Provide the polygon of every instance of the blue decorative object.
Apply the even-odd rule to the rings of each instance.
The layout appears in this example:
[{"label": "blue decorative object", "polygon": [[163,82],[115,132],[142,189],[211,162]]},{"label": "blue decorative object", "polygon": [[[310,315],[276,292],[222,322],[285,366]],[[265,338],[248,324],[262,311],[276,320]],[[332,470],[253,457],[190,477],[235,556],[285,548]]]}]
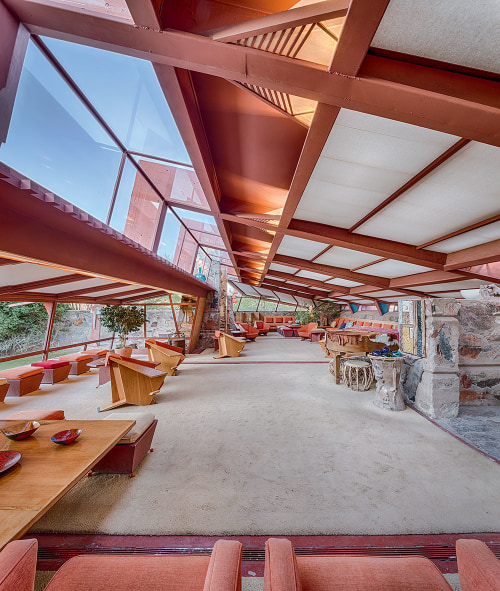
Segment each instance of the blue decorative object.
[{"label": "blue decorative object", "polygon": [[379,350],[375,350],[371,352],[372,357],[373,356],[377,356],[376,357],[382,356],[382,352]]},{"label": "blue decorative object", "polygon": [[202,269],[200,266],[198,269],[198,272],[193,276],[197,279],[201,281],[206,282],[206,276],[202,273]]},{"label": "blue decorative object", "polygon": [[344,322],[342,323],[341,324],[339,328],[341,329],[344,329],[346,327],[346,323]]},{"label": "blue decorative object", "polygon": [[388,346],[384,346],[383,348],[382,346],[381,352],[384,353],[388,353],[390,352],[390,348]]},{"label": "blue decorative object", "polygon": [[402,352],[398,350],[399,351],[396,351],[392,352],[392,356],[395,357],[403,357],[403,353]]},{"label": "blue decorative object", "polygon": [[383,315],[387,313],[389,308],[389,304],[384,303],[380,302],[377,301],[376,304],[379,310],[381,315]]},{"label": "blue decorative object", "polygon": [[357,304],[350,303],[348,304],[350,309],[353,314],[357,312],[359,308],[359,305]]}]

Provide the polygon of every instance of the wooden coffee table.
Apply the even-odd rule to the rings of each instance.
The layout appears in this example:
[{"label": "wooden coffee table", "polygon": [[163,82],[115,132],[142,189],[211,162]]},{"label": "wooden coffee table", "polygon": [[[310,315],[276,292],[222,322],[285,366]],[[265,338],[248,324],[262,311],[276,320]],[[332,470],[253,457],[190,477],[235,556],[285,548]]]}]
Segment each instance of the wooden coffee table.
[{"label": "wooden coffee table", "polygon": [[[10,440],[0,433],[0,451],[14,450],[21,452],[22,456],[19,462],[8,471],[0,475],[0,549],[11,540],[19,538],[103,457],[123,436],[135,423],[135,421],[101,421],[64,420],[60,421],[41,421],[41,426],[30,438],[19,441]],[[50,440],[52,435],[66,429],[82,429],[82,434],[74,443],[67,445],[56,444]],[[14,423],[20,421],[1,421]]]}]

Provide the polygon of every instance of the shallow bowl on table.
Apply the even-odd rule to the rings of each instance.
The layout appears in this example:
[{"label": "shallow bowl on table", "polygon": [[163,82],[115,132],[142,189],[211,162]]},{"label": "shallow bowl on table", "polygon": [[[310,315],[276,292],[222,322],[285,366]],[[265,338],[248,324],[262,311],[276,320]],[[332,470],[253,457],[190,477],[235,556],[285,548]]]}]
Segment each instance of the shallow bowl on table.
[{"label": "shallow bowl on table", "polygon": [[12,467],[20,460],[21,456],[21,452],[10,450],[5,451],[0,451],[0,474],[7,471]]},{"label": "shallow bowl on table", "polygon": [[56,443],[66,445],[71,443],[75,441],[83,431],[80,429],[67,429],[69,430],[64,430],[57,433],[52,436],[51,440]]},{"label": "shallow bowl on table", "polygon": [[40,427],[40,423],[36,421],[20,421],[22,422],[13,423],[7,426],[0,428],[0,432],[1,432],[8,438],[16,441],[28,438]]}]

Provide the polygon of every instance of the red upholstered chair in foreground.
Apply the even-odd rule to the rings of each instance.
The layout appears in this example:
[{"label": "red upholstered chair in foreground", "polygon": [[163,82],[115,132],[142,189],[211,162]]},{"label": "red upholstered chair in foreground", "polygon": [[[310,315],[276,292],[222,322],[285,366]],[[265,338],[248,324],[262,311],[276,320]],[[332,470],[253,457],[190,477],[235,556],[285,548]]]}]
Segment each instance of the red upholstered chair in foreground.
[{"label": "red upholstered chair in foreground", "polygon": [[270,329],[270,326],[266,323],[262,321],[256,321],[255,326],[259,333],[259,335],[267,335]]},{"label": "red upholstered chair in foreground", "polygon": [[306,325],[305,325],[298,329],[298,334],[301,338],[301,340],[310,339],[311,337],[311,333],[312,331],[317,329],[318,325],[318,323],[311,322]]},{"label": "red upholstered chair in foreground", "polygon": [[382,591],[393,590],[416,591],[451,591],[451,588],[434,563],[425,558],[416,556],[387,558],[362,556],[296,556],[289,540],[283,539],[269,539],[266,543],[264,585],[264,591],[316,591],[320,590],[337,591]]},{"label": "red upholstered chair in foreground", "polygon": [[253,327],[251,324],[247,323],[239,323],[239,324],[243,329],[246,333],[246,339],[253,341],[255,341],[256,337],[260,334],[259,333],[258,329]]},{"label": "red upholstered chair in foreground", "polygon": [[27,366],[23,366],[1,371],[0,372],[0,378],[5,378],[9,384],[9,388],[6,394],[8,396],[21,396],[38,390],[42,381],[44,373],[43,368]]},{"label": "red upholstered chair in foreground", "polygon": [[185,357],[182,353],[182,348],[173,346],[167,343],[153,339],[146,339],[145,343],[148,353],[149,360],[159,364],[158,369],[167,372],[168,377],[176,375],[178,366],[184,361]]},{"label": "red upholstered chair in foreground", "polygon": [[500,562],[484,542],[472,539],[459,539],[456,543],[456,551],[460,581],[461,591],[500,591]]},{"label": "red upholstered chair in foreground", "polygon": [[[150,591],[241,591],[241,545],[238,541],[220,540],[215,543],[211,556],[201,555],[166,556],[98,555],[75,556],[68,561],[56,572],[44,591],[68,591],[72,589],[90,591],[135,591],[139,589]],[[15,541],[8,544],[0,554],[0,591],[33,591],[37,554],[37,541],[33,539]]]}]

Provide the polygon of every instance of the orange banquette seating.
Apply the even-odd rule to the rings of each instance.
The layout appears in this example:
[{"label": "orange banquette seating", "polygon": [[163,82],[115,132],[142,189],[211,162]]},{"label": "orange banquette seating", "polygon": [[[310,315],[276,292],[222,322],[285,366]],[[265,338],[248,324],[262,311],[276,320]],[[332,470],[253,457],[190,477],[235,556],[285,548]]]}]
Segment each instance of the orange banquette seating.
[{"label": "orange banquette seating", "polygon": [[282,315],[278,316],[264,316],[264,323],[268,325],[271,331],[276,331],[278,326],[282,326],[291,323],[295,322],[296,320],[294,316],[285,316]]},{"label": "orange banquette seating", "polygon": [[312,322],[305,325],[298,329],[298,336],[300,336],[302,340],[311,338],[311,333],[312,331],[317,329],[318,325],[318,323]]}]

